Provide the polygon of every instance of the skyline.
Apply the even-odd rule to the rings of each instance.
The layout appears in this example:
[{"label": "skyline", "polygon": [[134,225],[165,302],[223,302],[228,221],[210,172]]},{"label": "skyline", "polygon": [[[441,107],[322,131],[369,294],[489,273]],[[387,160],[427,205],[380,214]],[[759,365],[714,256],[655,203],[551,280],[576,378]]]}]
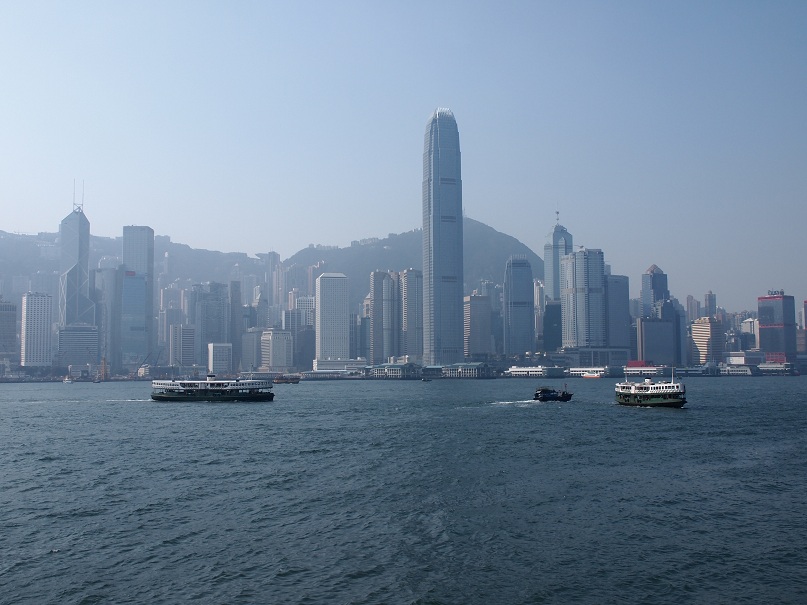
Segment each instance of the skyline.
[{"label": "skyline", "polygon": [[[602,249],[614,273],[630,276],[631,297],[638,296],[642,272],[655,263],[670,277],[669,290],[680,300],[714,291],[718,305],[732,311],[756,308],[756,298],[773,288],[807,299],[798,262],[807,252],[800,228],[807,220],[807,119],[807,51],[807,4],[785,2],[772,5],[727,2],[659,4],[527,3],[468,7],[450,3],[379,7],[363,2],[332,6],[193,3],[125,5],[82,2],[69,5],[11,2],[0,7],[0,62],[8,87],[0,103],[5,143],[0,164],[0,198],[6,211],[0,230],[31,233],[42,230],[43,217],[52,217],[54,227],[70,210],[73,180],[86,183],[84,202],[95,235],[117,237],[122,225],[151,225],[157,233],[197,248],[254,253],[277,250],[284,259],[310,243],[346,246],[353,240],[407,231],[420,225],[421,125],[435,106],[451,107],[463,129],[463,205],[468,216],[514,236],[539,254],[555,224],[555,211],[578,245]],[[218,212],[232,213],[232,229],[223,228]]]}]

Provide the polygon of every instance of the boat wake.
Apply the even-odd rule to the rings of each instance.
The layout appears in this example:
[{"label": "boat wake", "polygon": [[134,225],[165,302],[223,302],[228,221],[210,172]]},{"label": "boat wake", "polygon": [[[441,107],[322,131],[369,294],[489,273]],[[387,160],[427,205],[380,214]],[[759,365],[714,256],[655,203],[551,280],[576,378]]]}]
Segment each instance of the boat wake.
[{"label": "boat wake", "polygon": [[526,407],[530,407],[543,403],[532,399],[527,400],[501,401],[490,402],[490,405],[497,406],[503,406]]}]

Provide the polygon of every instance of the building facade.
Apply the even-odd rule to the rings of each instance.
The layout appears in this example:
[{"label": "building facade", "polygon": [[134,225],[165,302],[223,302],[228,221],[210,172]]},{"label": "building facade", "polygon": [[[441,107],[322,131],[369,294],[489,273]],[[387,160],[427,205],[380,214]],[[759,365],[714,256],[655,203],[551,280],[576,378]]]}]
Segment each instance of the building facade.
[{"label": "building facade", "polygon": [[419,270],[409,268],[399,273],[401,321],[400,354],[410,358],[421,359],[423,355],[423,273]]},{"label": "building facade", "polygon": [[606,274],[605,279],[606,327],[606,338],[607,346],[614,348],[631,349],[631,327],[629,281],[628,276]]},{"label": "building facade", "polygon": [[701,365],[710,364],[718,364],[723,361],[725,345],[725,334],[722,323],[712,316],[698,318],[691,326],[691,340],[692,348],[690,356],[693,363]]},{"label": "building facade", "polygon": [[268,371],[285,372],[289,371],[294,365],[294,341],[292,333],[286,330],[271,328],[263,331],[261,338],[261,368]]},{"label": "building facade", "polygon": [[464,297],[464,355],[467,359],[476,360],[484,360],[495,354],[492,332],[492,312],[489,297],[481,295],[472,295]]},{"label": "building facade", "polygon": [[573,252],[573,238],[566,228],[557,223],[549,237],[550,239],[544,247],[544,262],[545,276],[544,281],[545,295],[548,300],[561,300],[561,287],[560,266],[561,258]]},{"label": "building facade", "polygon": [[17,305],[11,302],[4,301],[0,295],[0,360],[4,360],[8,361],[17,359],[19,354],[16,335],[17,331]]},{"label": "building facade", "polygon": [[795,362],[797,352],[796,339],[795,301],[793,296],[785,295],[783,291],[772,291],[766,296],[758,297],[758,335],[759,349],[765,353],[766,362]]},{"label": "building facade", "polygon": [[642,276],[641,291],[642,317],[653,317],[653,307],[657,302],[666,300],[670,298],[667,275],[656,265],[652,264]]},{"label": "building facade", "polygon": [[369,343],[368,360],[371,365],[377,365],[385,363],[398,354],[398,339],[400,327],[400,304],[397,274],[383,271],[373,271],[370,276],[370,289],[367,306],[367,312],[369,320]]},{"label": "building facade", "polygon": [[316,279],[316,303],[315,352],[317,360],[349,360],[350,348],[350,322],[349,299],[349,285],[347,276],[341,273],[324,273]]},{"label": "building facade", "polygon": [[525,256],[511,256],[506,263],[503,293],[503,334],[504,352],[505,356],[522,355],[528,352],[533,352],[535,348],[535,308],[533,275],[531,265]]},{"label": "building facade", "polygon": [[232,373],[232,343],[208,343],[207,367],[208,372],[219,375],[226,375]]},{"label": "building facade", "polygon": [[169,331],[169,366],[191,367],[197,364],[196,337],[196,329],[194,326],[185,324],[175,324],[170,326]]},{"label": "building facade", "polygon": [[59,237],[60,258],[59,293],[59,326],[67,326],[76,324],[85,325],[95,325],[94,305],[90,298],[89,254],[90,244],[90,224],[80,205],[74,205],[73,211],[60,222]]},{"label": "building facade", "polygon": [[607,347],[606,332],[605,275],[604,255],[601,249],[582,249],[561,258],[561,285],[562,343],[563,348],[600,347]]},{"label": "building facade", "polygon": [[23,295],[22,302],[21,343],[21,365],[25,367],[50,367],[53,361],[52,338],[52,297],[47,294],[30,292]]},{"label": "building facade", "polygon": [[424,363],[428,365],[441,365],[461,362],[463,357],[463,224],[462,201],[461,160],[458,128],[453,114],[449,109],[437,108],[428,123],[425,134],[423,164],[422,203],[423,227],[423,319]]}]

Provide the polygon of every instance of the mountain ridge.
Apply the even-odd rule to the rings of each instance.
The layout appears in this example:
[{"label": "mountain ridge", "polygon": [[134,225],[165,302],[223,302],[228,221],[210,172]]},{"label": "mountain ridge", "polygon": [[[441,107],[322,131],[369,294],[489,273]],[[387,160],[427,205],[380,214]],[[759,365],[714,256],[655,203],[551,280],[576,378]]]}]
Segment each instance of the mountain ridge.
[{"label": "mountain ridge", "polygon": [[[347,247],[309,246],[300,250],[281,262],[286,268],[295,265],[306,267],[320,263],[322,271],[339,272],[349,276],[352,308],[361,303],[369,288],[369,274],[376,270],[401,271],[408,268],[422,269],[422,243],[421,228],[390,235],[384,238],[371,238]],[[498,284],[502,283],[507,259],[512,255],[524,255],[529,260],[536,278],[543,279],[544,271],[543,260],[523,243],[476,220],[464,217],[464,267],[465,289],[469,292],[478,287],[481,280],[489,280]],[[163,270],[162,264],[167,253],[170,279],[181,278],[196,283],[211,281],[229,283],[236,266],[245,274],[262,272],[262,260],[243,252],[223,252],[198,248],[171,241],[169,236],[157,235],[155,239],[155,273],[159,275]],[[9,295],[13,276],[32,275],[38,272],[58,272],[58,234],[43,232],[36,235],[13,234],[0,231],[0,277],[3,283],[3,294]],[[95,268],[103,257],[120,256],[121,237],[91,236],[90,267]]]}]

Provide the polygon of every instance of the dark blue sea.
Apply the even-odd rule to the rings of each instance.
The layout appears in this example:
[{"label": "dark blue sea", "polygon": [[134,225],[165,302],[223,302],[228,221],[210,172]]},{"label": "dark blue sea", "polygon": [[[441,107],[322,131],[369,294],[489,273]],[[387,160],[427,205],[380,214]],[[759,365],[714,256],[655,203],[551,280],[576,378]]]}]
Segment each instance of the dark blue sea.
[{"label": "dark blue sea", "polygon": [[533,403],[535,380],[338,381],[276,386],[276,402],[257,404],[156,403],[149,400],[149,383],[0,384],[0,603],[178,603],[524,604],[529,603],[807,603],[807,377],[771,378],[692,378],[687,381],[689,403],[683,410],[628,408],[613,404],[613,379],[568,381],[574,397],[570,403]]}]

